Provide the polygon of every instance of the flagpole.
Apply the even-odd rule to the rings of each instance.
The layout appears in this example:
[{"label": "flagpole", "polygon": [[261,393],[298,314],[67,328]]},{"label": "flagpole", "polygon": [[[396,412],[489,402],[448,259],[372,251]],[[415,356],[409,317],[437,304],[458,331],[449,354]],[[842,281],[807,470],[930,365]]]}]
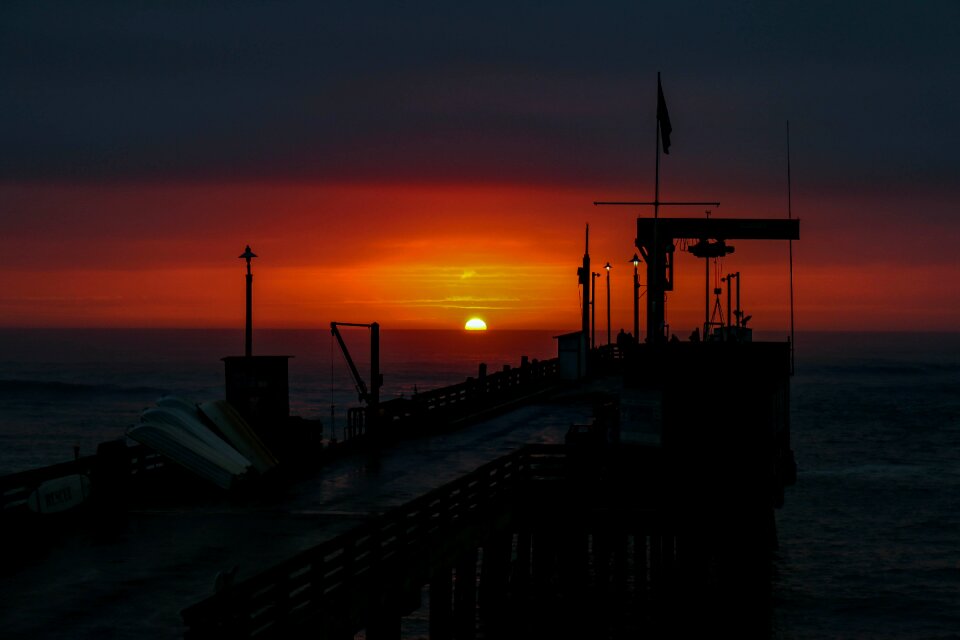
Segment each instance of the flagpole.
[{"label": "flagpole", "polygon": [[658,105],[655,123],[656,134],[655,163],[655,187],[654,210],[654,219],[658,219],[659,195],[659,183],[660,161],[660,117],[659,102],[660,80],[660,73],[659,71],[657,76],[658,88]]},{"label": "flagpole", "polygon": [[[792,239],[789,242],[789,264],[790,286],[790,374],[794,376],[795,370],[795,335],[794,312],[794,289],[793,262]],[[788,211],[788,219],[792,219],[791,167],[790,162],[790,136],[789,119],[787,122],[787,169]]]},{"label": "flagpole", "polygon": [[635,242],[647,265],[647,326],[646,330],[647,342],[656,344],[665,340],[667,325],[665,315],[666,288],[673,283],[667,276],[672,276],[672,254],[667,250],[672,250],[671,239],[667,238],[667,247],[660,246],[658,231],[659,205],[672,205],[677,206],[704,205],[719,206],[720,202],[661,202],[659,196],[660,152],[669,155],[671,127],[670,119],[662,89],[661,73],[657,72],[657,104],[655,140],[655,191],[653,201],[642,202],[630,201],[594,201],[593,205],[654,206],[654,217],[650,236],[644,235],[643,241],[638,237]]},{"label": "flagpole", "polygon": [[[661,88],[660,73],[658,70],[657,79],[657,104],[655,124],[656,133],[655,138],[656,143],[655,154],[655,193],[654,202],[653,249],[652,253],[653,265],[652,274],[657,281],[653,291],[657,293],[651,297],[648,281],[648,316],[655,318],[660,318],[663,314],[657,307],[663,304],[664,297],[661,292],[660,279],[660,254],[658,241],[657,226],[659,203],[660,142],[660,116],[659,99]],[[655,328],[658,334],[652,335],[648,328],[648,338],[649,342],[655,342],[662,338],[662,325]]]}]

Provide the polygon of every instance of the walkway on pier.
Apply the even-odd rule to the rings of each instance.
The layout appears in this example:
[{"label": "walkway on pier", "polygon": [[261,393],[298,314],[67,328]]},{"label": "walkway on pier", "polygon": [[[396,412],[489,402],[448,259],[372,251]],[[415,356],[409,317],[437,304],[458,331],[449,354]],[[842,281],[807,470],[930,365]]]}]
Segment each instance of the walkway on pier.
[{"label": "walkway on pier", "polygon": [[[111,520],[60,533],[58,542],[40,557],[0,574],[0,627],[5,638],[102,638],[107,637],[174,638],[184,634],[179,610],[212,594],[217,573],[238,566],[236,580],[241,580],[343,532],[374,515],[404,503],[529,443],[560,443],[571,425],[585,422],[593,415],[592,396],[580,390],[537,402],[451,433],[400,442],[383,453],[376,464],[362,454],[333,461],[313,478],[243,502],[213,500],[130,511]],[[621,401],[625,413],[647,414],[653,405],[643,398]],[[598,382],[592,391],[618,391]]]}]

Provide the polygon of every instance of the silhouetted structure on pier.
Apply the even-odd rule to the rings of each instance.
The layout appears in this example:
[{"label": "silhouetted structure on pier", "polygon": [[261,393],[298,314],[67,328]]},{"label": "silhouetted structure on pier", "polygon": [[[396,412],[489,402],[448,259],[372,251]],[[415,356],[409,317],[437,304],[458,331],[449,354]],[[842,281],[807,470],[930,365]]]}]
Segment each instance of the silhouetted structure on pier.
[{"label": "silhouetted structure on pier", "polygon": [[[219,579],[215,594],[181,611],[191,638],[311,636],[341,640],[365,629],[368,640],[399,639],[403,617],[426,606],[431,639],[661,635],[682,636],[727,629],[749,636],[761,634],[769,620],[770,552],[777,540],[774,510],[784,504],[784,488],[795,482],[796,468],[790,442],[791,342],[754,342],[739,302],[740,272],[727,274],[727,323],[711,331],[708,288],[702,339],[680,340],[669,334],[665,313],[666,294],[673,290],[676,252],[684,246],[697,258],[716,259],[734,251],[726,242],[736,239],[799,239],[798,220],[658,218],[659,206],[701,204],[659,201],[659,134],[667,148],[672,130],[658,79],[657,179],[654,200],[648,203],[596,203],[653,205],[654,217],[637,219],[636,247],[646,265],[647,309],[645,341],[639,340],[639,259],[634,256],[634,336],[610,345],[609,261],[607,267],[607,344],[594,346],[595,284],[589,253],[589,229],[577,281],[582,289],[580,331],[558,336],[558,359],[528,361],[490,374],[482,363],[477,376],[457,385],[385,401],[380,401],[379,324],[330,323],[342,348],[364,406],[350,409],[342,440],[323,439],[289,415],[287,356],[252,356],[250,250],[247,246],[246,355],[225,359],[227,399],[279,454],[292,479],[317,471],[330,457],[358,451],[374,451],[406,438],[433,435],[510,410],[529,400],[567,392],[549,411],[555,416],[560,402],[593,403],[593,420],[569,425],[565,445],[528,445],[241,581]],[[69,486],[92,491],[94,505],[122,507],[129,487],[171,470],[165,459],[121,442],[105,444],[95,457],[78,459],[49,473],[89,478]],[[5,512],[32,526],[39,521],[29,507],[46,480],[63,480],[41,471],[1,478]],[[337,327],[365,327],[371,331],[370,385],[356,368]],[[633,421],[649,428],[649,442],[622,440],[621,431],[630,402]],[[519,445],[498,424],[496,454]],[[737,279],[737,308],[730,309],[731,285]]]},{"label": "silhouetted structure on pier", "polygon": [[362,629],[370,640],[401,637],[401,618],[425,607],[431,639],[460,638],[605,637],[612,632],[653,633],[666,630],[679,633],[721,628],[735,620],[740,631],[763,627],[769,618],[769,522],[748,522],[719,502],[712,509],[688,508],[693,496],[683,467],[675,467],[660,448],[636,446],[611,447],[599,439],[562,446],[528,446],[249,579],[183,611],[190,638],[311,636],[321,638],[350,638]]}]

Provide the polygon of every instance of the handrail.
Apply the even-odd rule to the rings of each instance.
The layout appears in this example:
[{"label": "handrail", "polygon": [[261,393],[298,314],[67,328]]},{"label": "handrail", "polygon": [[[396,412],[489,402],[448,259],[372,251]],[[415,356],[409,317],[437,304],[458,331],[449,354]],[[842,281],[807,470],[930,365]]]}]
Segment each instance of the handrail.
[{"label": "handrail", "polygon": [[[0,507],[4,513],[12,513],[26,510],[27,501],[31,492],[46,481],[72,475],[94,475],[102,461],[102,454],[77,457],[69,461],[40,468],[17,472],[0,477],[0,495],[2,499]],[[119,462],[127,467],[131,476],[137,476],[167,467],[170,463],[161,455],[142,444],[122,448],[124,458]]]},{"label": "handrail", "polygon": [[[445,554],[444,542],[454,538],[453,533],[469,526],[490,526],[494,519],[487,517],[492,506],[503,504],[516,496],[516,489],[533,475],[536,459],[556,456],[563,446],[529,445],[513,453],[488,463],[474,471],[312,548],[183,610],[181,614],[193,637],[251,637],[280,631],[293,617],[310,615],[336,603],[339,617],[351,616],[350,605],[379,585],[370,581],[388,574],[383,567],[403,565],[409,568],[429,556],[435,563]],[[391,571],[388,575],[401,576],[403,572]],[[454,557],[455,550],[449,549],[450,558]]]},{"label": "handrail", "polygon": [[405,405],[407,411],[424,413],[441,412],[464,408],[480,403],[487,404],[501,400],[505,400],[539,388],[559,378],[559,358],[542,361],[536,361],[517,368],[509,368],[478,378],[470,378],[464,382],[416,394],[404,402],[388,401],[383,403],[384,408]]},{"label": "handrail", "polygon": [[[384,424],[407,423],[420,430],[424,424],[437,421],[448,422],[464,418],[498,406],[539,390],[559,379],[559,358],[540,361],[535,360],[478,378],[469,378],[464,382],[419,393],[409,398],[398,398],[380,403],[380,415]],[[2,498],[2,512],[26,511],[29,494],[45,481],[74,474],[91,475],[98,464],[99,455],[91,455],[41,468],[0,476],[0,494]],[[132,478],[168,467],[171,463],[144,445],[126,447],[127,460],[119,461],[126,465]],[[344,435],[346,440],[363,437],[366,433],[364,409],[350,410]],[[392,438],[401,434],[395,432],[386,434]]]}]

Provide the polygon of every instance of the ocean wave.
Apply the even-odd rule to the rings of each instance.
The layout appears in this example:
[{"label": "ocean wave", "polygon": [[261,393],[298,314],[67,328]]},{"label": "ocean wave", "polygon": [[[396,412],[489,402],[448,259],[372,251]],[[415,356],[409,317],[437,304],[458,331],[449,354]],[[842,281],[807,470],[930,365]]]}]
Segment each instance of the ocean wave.
[{"label": "ocean wave", "polygon": [[22,379],[12,379],[10,380],[0,380],[0,395],[12,395],[35,394],[81,396],[80,395],[145,395],[156,396],[161,395],[167,391],[156,387],[144,386],[127,386],[111,384],[98,384]]},{"label": "ocean wave", "polygon": [[906,362],[894,360],[867,360],[861,361],[830,363],[814,363],[798,368],[800,375],[812,378],[825,375],[860,376],[894,376],[939,375],[955,373],[960,373],[960,362],[951,361],[921,360]]}]

